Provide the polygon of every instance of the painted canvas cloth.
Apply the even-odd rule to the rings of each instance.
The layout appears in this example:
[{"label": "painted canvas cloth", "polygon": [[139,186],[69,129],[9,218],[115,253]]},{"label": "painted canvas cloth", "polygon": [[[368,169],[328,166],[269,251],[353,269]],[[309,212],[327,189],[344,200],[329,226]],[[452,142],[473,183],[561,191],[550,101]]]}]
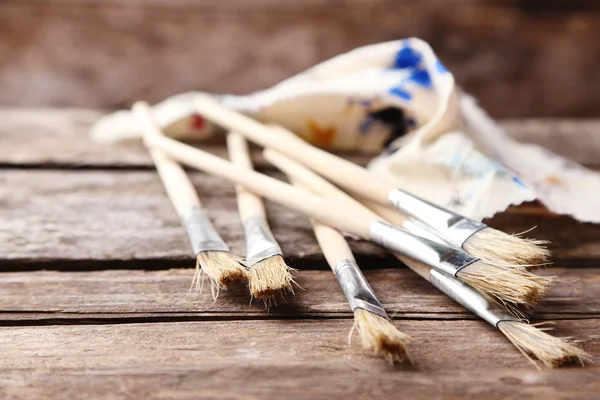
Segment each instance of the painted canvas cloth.
[{"label": "painted canvas cloth", "polygon": [[[593,195],[600,193],[600,176],[538,146],[515,142],[467,95],[456,86],[453,76],[436,56],[427,43],[414,38],[363,47],[331,59],[266,90],[244,96],[214,95],[223,104],[261,121],[282,125],[315,145],[329,149],[357,150],[375,156],[368,168],[374,173],[407,190],[435,203],[477,220],[489,217],[511,205],[537,199],[553,212],[570,215],[584,222],[600,222],[600,207],[595,207]],[[220,132],[219,128],[194,113],[191,100],[196,93],[191,92],[172,97],[154,106],[155,115],[168,136],[183,139],[202,139]],[[93,127],[90,134],[96,141],[109,142],[139,138],[140,133],[129,111],[120,111],[100,119]]]}]

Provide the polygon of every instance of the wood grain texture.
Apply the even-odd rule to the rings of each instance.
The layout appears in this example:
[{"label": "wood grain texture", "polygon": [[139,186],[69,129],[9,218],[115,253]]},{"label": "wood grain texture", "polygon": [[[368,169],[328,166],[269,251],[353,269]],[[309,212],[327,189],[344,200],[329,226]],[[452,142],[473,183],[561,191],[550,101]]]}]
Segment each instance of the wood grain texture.
[{"label": "wood grain texture", "polygon": [[[189,260],[191,256],[186,236],[157,176],[154,171],[96,171],[4,170],[0,176],[0,259],[5,269],[28,263],[51,263],[52,267],[62,269],[61,263],[85,260],[89,264],[104,262],[103,267],[111,268],[109,261],[118,260],[125,261],[162,260],[164,266],[167,260]],[[596,265],[600,252],[600,225],[578,223],[570,218],[532,212],[506,212],[489,221],[493,227],[511,232],[522,232],[536,225],[535,238],[552,240],[551,248],[554,252],[554,260],[562,264]],[[195,172],[192,176],[201,199],[215,225],[234,253],[242,254],[244,250],[243,230],[236,209],[233,187],[219,179]],[[321,253],[308,222],[304,216],[272,202],[266,203],[272,229],[287,257],[293,261],[322,259]],[[368,256],[369,261],[385,264],[394,263],[393,258],[372,244],[361,241],[352,241],[352,248],[358,256]]]},{"label": "wood grain texture", "polygon": [[[286,398],[301,399],[363,398],[458,399],[475,398],[498,399],[536,398],[569,399],[593,399],[600,390],[599,368],[594,365],[584,369],[578,367],[536,371],[497,331],[481,322],[469,321],[399,321],[396,325],[415,339],[409,350],[417,365],[391,368],[383,361],[361,350],[358,343],[348,346],[346,337],[352,322],[331,320],[199,322],[89,326],[14,327],[0,328],[0,346],[3,350],[0,392],[7,399],[29,398],[162,399],[221,398],[232,399]],[[599,355],[597,325],[599,320],[563,321],[557,334],[590,337],[583,347],[592,354]]]},{"label": "wood grain texture", "polygon": [[[297,294],[267,311],[262,303],[250,304],[246,288],[224,291],[214,304],[207,289],[199,294],[187,292],[194,268],[186,237],[143,148],[137,145],[105,147],[90,143],[85,134],[89,125],[99,114],[92,110],[0,110],[0,377],[0,399],[48,398],[139,399],[261,399],[265,398],[320,399],[406,398],[411,399],[596,399],[600,389],[600,368],[596,365],[536,371],[500,333],[456,304],[384,252],[368,243],[351,241],[361,267],[398,328],[414,337],[409,349],[416,365],[393,368],[360,348],[356,335],[352,347],[346,343],[353,316],[335,279],[325,263],[305,217],[272,203],[267,204],[272,227],[291,265],[299,268]],[[580,345],[596,359],[600,356],[598,325],[600,321],[600,273],[600,227],[553,215],[533,203],[510,209],[490,221],[494,227],[513,232],[536,226],[535,237],[553,240],[556,264],[540,273],[559,276],[560,280],[532,321],[556,321],[554,335],[582,340]],[[594,160],[597,121],[531,121],[506,124],[520,136],[559,150],[574,141],[579,144],[563,150],[581,160]],[[200,173],[192,173],[193,181],[216,226],[237,254],[245,249],[231,185]],[[124,2],[85,2],[101,8],[138,8],[135,0]],[[282,2],[281,13],[294,8],[296,3]],[[55,8],[71,6],[70,0],[59,0]],[[248,9],[271,0],[248,1]],[[223,147],[210,147],[216,154],[225,155]],[[202,7],[220,7],[209,0]],[[44,9],[45,0],[35,3]]]},{"label": "wood grain texture", "polygon": [[599,42],[591,39],[600,35],[600,9],[589,2],[555,2],[476,0],[453,2],[450,8],[441,0],[416,1],[356,0],[285,2],[270,0],[203,1],[138,1],[4,0],[0,5],[0,104],[26,106],[122,107],[137,99],[157,101],[175,93],[191,90],[243,93],[266,87],[324,60],[363,45],[413,36],[425,39],[455,74],[459,83],[479,98],[495,117],[550,116],[598,116],[600,100],[592,94],[600,91]]},{"label": "wood grain texture", "polygon": [[[297,289],[295,296],[289,296],[267,310],[261,302],[250,304],[248,290],[244,288],[222,292],[217,302],[213,301],[208,289],[199,294],[188,292],[193,273],[192,268],[160,271],[118,270],[79,272],[60,272],[52,271],[0,273],[0,325],[69,323],[99,323],[122,321],[224,320],[244,320],[250,318],[274,319],[323,318],[353,318],[348,304],[333,274],[329,271],[300,270],[296,280],[303,289]],[[393,269],[366,270],[365,275],[389,314],[396,320],[452,320],[477,318],[408,269],[400,267]],[[562,320],[578,318],[600,318],[600,300],[596,295],[600,290],[600,279],[596,269],[553,268],[542,271],[546,275],[558,276],[560,280],[534,316],[535,320]]]},{"label": "wood grain texture", "polygon": [[[79,167],[92,168],[152,168],[151,162],[146,150],[138,143],[132,142],[109,145],[96,143],[88,137],[89,128],[105,111],[86,109],[22,109],[0,108],[0,165],[11,166]],[[585,120],[577,119],[521,119],[500,121],[510,135],[516,140],[538,144],[582,164],[593,166],[600,166],[600,159],[596,156],[600,149],[600,120],[596,119]],[[223,138],[214,138],[207,144],[201,144],[204,149],[220,156],[227,157]],[[362,165],[366,164],[370,158],[364,155],[344,153],[344,157]],[[255,149],[253,157],[257,166],[263,168],[269,165],[262,157],[259,149]]]}]

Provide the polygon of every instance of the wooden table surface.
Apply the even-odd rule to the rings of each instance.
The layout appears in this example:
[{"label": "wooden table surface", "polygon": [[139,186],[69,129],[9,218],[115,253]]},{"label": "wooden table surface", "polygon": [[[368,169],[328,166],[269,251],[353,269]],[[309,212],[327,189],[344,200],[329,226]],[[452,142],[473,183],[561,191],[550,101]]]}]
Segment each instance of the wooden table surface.
[{"label": "wooden table surface", "polygon": [[[409,349],[416,364],[393,367],[361,349],[359,343],[346,344],[353,317],[334,277],[326,265],[304,216],[268,202],[271,224],[290,264],[300,270],[296,279],[303,289],[267,312],[260,302],[251,303],[246,289],[224,292],[214,304],[208,290],[200,294],[188,292],[194,265],[184,233],[143,148],[137,144],[111,147],[90,143],[85,132],[100,112],[87,110],[0,110],[0,350],[0,397],[4,399],[45,398],[187,399],[206,398],[248,399],[273,398],[533,399],[600,399],[600,369],[595,363],[587,366],[536,370],[501,334],[447,298],[388,255],[366,242],[351,243],[370,283],[398,327],[414,337]],[[535,204],[510,209],[488,222],[493,226],[513,233],[537,225],[536,238],[551,240],[555,264],[541,273],[560,276],[560,281],[532,320],[556,322],[555,335],[580,338],[582,347],[597,359],[600,354],[598,326],[600,317],[600,227],[553,215]],[[514,137],[537,142],[593,167],[600,167],[600,121],[532,120],[504,122]],[[243,253],[243,236],[231,185],[200,173],[192,173],[197,189],[215,224],[234,252]],[[265,172],[274,173],[259,157],[256,162]],[[210,148],[219,155],[225,152],[217,144]],[[355,161],[365,163],[365,157],[351,156]]]}]

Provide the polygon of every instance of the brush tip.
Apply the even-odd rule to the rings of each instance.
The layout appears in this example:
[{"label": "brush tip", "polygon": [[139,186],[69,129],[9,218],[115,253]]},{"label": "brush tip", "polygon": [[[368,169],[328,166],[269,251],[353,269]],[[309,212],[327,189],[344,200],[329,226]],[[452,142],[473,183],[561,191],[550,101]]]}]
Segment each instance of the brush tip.
[{"label": "brush tip", "polygon": [[498,324],[498,328],[511,342],[518,349],[531,361],[539,368],[532,357],[534,357],[550,368],[556,368],[564,365],[575,364],[584,365],[584,361],[590,358],[585,351],[574,345],[560,338],[555,337],[548,334],[536,326],[524,322],[512,321],[502,321]]},{"label": "brush tip", "polygon": [[285,262],[284,258],[280,255],[274,255],[258,262],[249,268],[248,273],[249,284],[251,295],[255,298],[267,301],[278,295],[284,295],[289,293],[293,294],[294,274],[295,270],[289,267]]},{"label": "brush tip", "polygon": [[378,355],[382,356],[391,364],[402,361],[405,359],[411,360],[408,355],[406,342],[410,340],[410,336],[400,331],[387,319],[358,307],[354,312],[355,320],[355,325],[362,340],[362,344],[365,349],[372,350]]},{"label": "brush tip", "polygon": [[460,270],[456,276],[485,295],[511,308],[522,308],[526,310],[531,310],[537,306],[551,288],[553,283],[553,278],[539,276],[524,268],[520,268],[513,266],[492,264],[480,260]]},{"label": "brush tip", "polygon": [[551,253],[546,246],[549,242],[542,240],[537,240],[522,237],[523,233],[511,235],[495,229],[488,227],[473,234],[463,245],[465,251],[474,256],[490,262],[532,268],[538,267],[548,264]]},{"label": "brush tip", "polygon": [[211,280],[211,288],[214,296],[222,288],[226,288],[247,281],[248,277],[247,270],[243,263],[243,259],[228,252],[222,251],[206,251],[197,254],[196,273],[194,280],[197,290],[201,290],[200,278],[201,274],[205,274]]}]

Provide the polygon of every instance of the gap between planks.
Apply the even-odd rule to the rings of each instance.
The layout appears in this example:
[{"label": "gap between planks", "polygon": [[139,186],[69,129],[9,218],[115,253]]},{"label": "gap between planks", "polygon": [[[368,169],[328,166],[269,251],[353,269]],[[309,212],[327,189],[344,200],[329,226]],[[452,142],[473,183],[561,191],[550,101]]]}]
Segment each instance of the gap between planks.
[{"label": "gap between planks", "polygon": [[[95,324],[141,322],[163,322],[193,320],[237,320],[260,319],[270,320],[283,319],[351,319],[352,314],[333,274],[329,271],[300,271],[297,277],[298,283],[304,288],[267,310],[261,302],[254,301],[251,305],[247,289],[243,287],[223,292],[215,303],[207,290],[201,294],[187,292],[193,272],[190,268],[165,271],[115,271],[67,272],[41,271],[37,273],[25,272],[0,274],[0,325]],[[474,320],[474,316],[408,269],[365,270],[366,276],[390,316],[397,320]],[[600,279],[594,270],[580,269],[550,268],[543,273],[560,275],[564,281],[553,288],[539,312],[533,316],[533,320],[560,320],[600,318],[600,301],[595,294],[600,292]]]}]

